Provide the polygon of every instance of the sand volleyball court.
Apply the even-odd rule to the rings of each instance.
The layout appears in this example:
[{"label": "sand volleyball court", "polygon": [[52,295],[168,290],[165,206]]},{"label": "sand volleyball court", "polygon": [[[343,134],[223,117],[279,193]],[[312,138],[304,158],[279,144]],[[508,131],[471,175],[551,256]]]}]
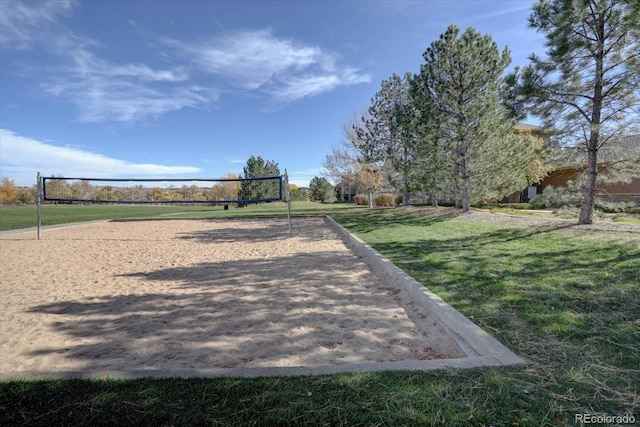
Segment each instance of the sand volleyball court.
[{"label": "sand volleyball court", "polygon": [[94,223],[43,231],[43,240],[37,241],[34,233],[4,235],[0,241],[0,376],[29,378],[47,373],[79,372],[87,376],[101,372],[157,371],[162,372],[235,368],[263,368],[323,366],[466,357],[455,342],[427,312],[402,291],[372,272],[321,218],[293,218],[294,237],[288,237],[287,219],[179,220],[156,220]]}]

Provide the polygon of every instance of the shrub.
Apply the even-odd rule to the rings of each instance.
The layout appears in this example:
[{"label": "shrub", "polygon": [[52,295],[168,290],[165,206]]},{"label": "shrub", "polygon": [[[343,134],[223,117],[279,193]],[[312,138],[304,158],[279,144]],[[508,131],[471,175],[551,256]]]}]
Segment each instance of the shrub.
[{"label": "shrub", "polygon": [[542,194],[537,194],[534,198],[530,200],[529,204],[532,209],[544,209],[548,206],[546,206],[546,201],[542,196]]},{"label": "shrub", "polygon": [[601,201],[596,201],[595,207],[599,210],[606,213],[633,213],[638,210],[636,202],[623,202]]},{"label": "shrub", "polygon": [[502,203],[498,205],[498,206],[502,208],[508,208],[516,210],[526,210],[531,208],[530,204],[528,203]]},{"label": "shrub", "polygon": [[374,205],[380,207],[390,207],[394,206],[394,196],[390,194],[382,194],[380,195],[374,199]]},{"label": "shrub", "polygon": [[357,194],[354,196],[354,200],[357,205],[368,205],[368,197],[365,195],[361,194]]},{"label": "shrub", "polygon": [[543,193],[536,196],[529,203],[533,209],[542,209],[551,207],[556,208],[571,205],[575,202],[567,187],[556,187],[550,186],[545,189]]}]

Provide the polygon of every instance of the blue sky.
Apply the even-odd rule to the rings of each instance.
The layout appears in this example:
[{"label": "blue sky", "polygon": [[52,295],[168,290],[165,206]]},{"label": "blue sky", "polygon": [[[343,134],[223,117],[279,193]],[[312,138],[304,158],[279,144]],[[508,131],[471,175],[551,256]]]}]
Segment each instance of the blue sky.
[{"label": "blue sky", "polygon": [[288,168],[290,181],[302,187],[321,172],[323,158],[343,139],[341,124],[364,111],[383,80],[395,73],[418,72],[424,51],[451,23],[492,35],[501,49],[508,45],[515,65],[524,66],[530,53],[543,54],[543,37],[526,26],[533,0],[373,1],[162,1],[154,0],[28,1],[0,0],[0,176],[12,179],[19,185],[33,186],[37,172],[73,177],[214,178],[240,172],[251,155],[278,162],[282,172]]}]

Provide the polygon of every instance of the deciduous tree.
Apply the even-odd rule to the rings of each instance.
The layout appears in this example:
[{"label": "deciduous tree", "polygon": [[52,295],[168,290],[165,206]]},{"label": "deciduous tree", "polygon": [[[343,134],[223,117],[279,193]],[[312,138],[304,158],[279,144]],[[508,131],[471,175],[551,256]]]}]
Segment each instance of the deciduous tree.
[{"label": "deciduous tree", "polygon": [[1,181],[0,188],[0,205],[5,204],[15,203],[19,200],[17,199],[18,193],[17,188],[14,181],[4,176]]},{"label": "deciduous tree", "polygon": [[340,199],[345,201],[345,190],[351,195],[352,189],[358,186],[359,155],[357,147],[357,135],[356,130],[360,125],[360,119],[355,114],[350,118],[342,123],[343,140],[337,145],[333,145],[331,154],[327,155],[323,161],[323,167],[322,174],[333,179],[339,185],[340,193]]},{"label": "deciduous tree", "polygon": [[299,188],[297,185],[293,184],[289,184],[289,189],[290,199],[293,201],[309,201],[309,193],[307,190]]},{"label": "deciduous tree", "polygon": [[[212,195],[215,200],[225,200],[229,201],[237,198],[241,187],[241,181],[222,181],[215,184],[212,188]],[[232,173],[227,173],[224,179],[234,180],[239,178],[236,174]]]},{"label": "deciduous tree", "polygon": [[379,190],[382,186],[382,182],[383,174],[382,169],[370,163],[362,162],[358,172],[358,178],[361,189],[367,191],[368,195],[369,208],[373,208],[373,193]]}]

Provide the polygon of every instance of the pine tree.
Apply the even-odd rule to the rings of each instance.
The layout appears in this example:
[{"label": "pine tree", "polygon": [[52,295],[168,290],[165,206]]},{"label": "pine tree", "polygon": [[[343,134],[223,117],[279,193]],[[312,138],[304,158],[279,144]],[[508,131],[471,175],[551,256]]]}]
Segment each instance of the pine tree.
[{"label": "pine tree", "polygon": [[[270,199],[279,194],[279,182],[272,180],[259,180],[255,181],[243,181],[239,190],[238,199],[243,200],[251,200]],[[239,176],[242,179],[252,178],[271,177],[280,176],[280,171],[278,165],[275,161],[269,161],[265,162],[261,156],[256,157],[252,156],[248,159],[247,164],[243,169],[243,174]],[[239,205],[244,207],[244,204]]]},{"label": "pine tree", "polygon": [[625,132],[630,132],[632,123],[640,123],[640,2],[636,0],[541,0],[534,5],[529,25],[546,35],[547,58],[531,55],[531,64],[523,70],[521,92],[528,101],[533,112],[545,120],[546,124],[562,133],[564,145],[575,148],[581,147],[586,156],[586,180],[579,224],[588,224],[592,222],[598,174],[599,151]]},{"label": "pine tree", "polygon": [[414,106],[410,92],[412,74],[407,72],[403,78],[394,73],[388,80],[382,80],[381,88],[372,99],[367,116],[362,118],[363,128],[359,129],[360,135],[359,140],[365,143],[360,148],[363,152],[368,153],[367,160],[375,162],[379,161],[384,162],[390,171],[388,178],[392,186],[403,193],[403,204],[407,206],[410,193],[417,187],[416,178],[416,157],[414,151],[416,135],[414,129]]},{"label": "pine tree", "polygon": [[421,116],[421,125],[430,137],[426,140],[432,153],[438,155],[438,166],[442,174],[441,179],[450,180],[465,212],[470,210],[471,201],[501,197],[527,185],[526,168],[532,157],[534,148],[529,141],[514,134],[515,119],[504,103],[504,71],[511,61],[509,51],[505,48],[501,53],[496,44],[489,35],[481,35],[470,27],[459,37],[460,30],[452,24],[424,53],[425,63],[421,65],[420,73],[414,77],[414,101],[427,112]]},{"label": "pine tree", "polygon": [[310,182],[309,188],[310,192],[311,198],[314,201],[326,202],[330,201],[332,197],[333,187],[329,181],[325,178],[315,176]]}]

